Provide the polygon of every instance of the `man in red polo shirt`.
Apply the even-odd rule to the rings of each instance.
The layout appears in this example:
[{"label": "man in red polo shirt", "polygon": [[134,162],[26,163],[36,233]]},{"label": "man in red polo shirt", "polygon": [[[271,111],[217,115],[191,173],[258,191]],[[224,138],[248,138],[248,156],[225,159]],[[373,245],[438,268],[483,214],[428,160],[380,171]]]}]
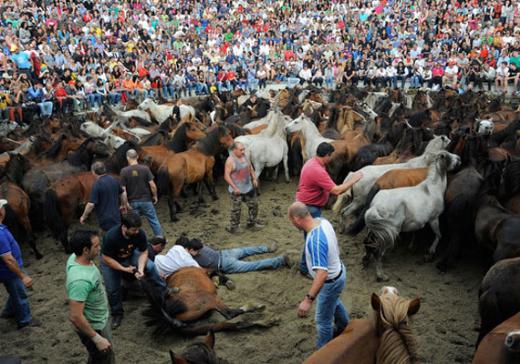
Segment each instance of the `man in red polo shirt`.
[{"label": "man in red polo shirt", "polygon": [[[325,166],[331,160],[331,156],[334,151],[334,147],[329,143],[323,142],[317,148],[316,156],[306,162],[301,171],[299,183],[296,194],[296,200],[305,204],[313,218],[320,217],[323,207],[328,201],[330,194],[338,196],[349,189],[358,181],[363,177],[362,171],[358,171],[353,174],[352,178],[340,185],[336,185],[331,178],[326,170]],[[305,260],[303,254],[300,266],[300,272],[306,276],[308,273]]]}]

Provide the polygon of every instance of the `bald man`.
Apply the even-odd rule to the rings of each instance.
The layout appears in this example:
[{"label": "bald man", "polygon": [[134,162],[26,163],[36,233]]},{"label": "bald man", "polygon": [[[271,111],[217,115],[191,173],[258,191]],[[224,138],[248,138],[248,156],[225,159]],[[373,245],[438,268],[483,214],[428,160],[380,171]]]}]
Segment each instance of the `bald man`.
[{"label": "bald man", "polygon": [[345,287],[346,279],[346,268],[340,259],[340,254],[336,234],[330,222],[323,218],[313,218],[306,205],[301,202],[295,202],[288,208],[288,217],[295,227],[307,233],[304,251],[307,268],[313,280],[312,284],[305,297],[300,303],[298,309],[298,316],[306,318],[314,301],[316,300],[316,318],[317,338],[316,347],[319,349],[333,338],[335,333],[341,333],[348,323],[349,319],[348,313],[342,302],[340,297]]}]

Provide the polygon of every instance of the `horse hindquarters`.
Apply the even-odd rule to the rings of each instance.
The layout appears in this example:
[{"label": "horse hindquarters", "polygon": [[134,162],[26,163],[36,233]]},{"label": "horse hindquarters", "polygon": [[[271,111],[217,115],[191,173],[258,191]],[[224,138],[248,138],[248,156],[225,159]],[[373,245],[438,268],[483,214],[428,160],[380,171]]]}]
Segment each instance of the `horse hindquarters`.
[{"label": "horse hindquarters", "polygon": [[505,259],[514,258],[520,256],[520,217],[512,216],[503,220],[497,227],[495,231],[495,236],[497,244],[493,256],[495,262]]},{"label": "horse hindquarters", "polygon": [[60,202],[57,194],[55,190],[49,188],[45,194],[43,207],[45,212],[45,220],[55,239],[59,240],[62,244],[66,252],[70,251],[69,250],[67,236],[68,224],[65,222],[59,209],[59,204]]}]

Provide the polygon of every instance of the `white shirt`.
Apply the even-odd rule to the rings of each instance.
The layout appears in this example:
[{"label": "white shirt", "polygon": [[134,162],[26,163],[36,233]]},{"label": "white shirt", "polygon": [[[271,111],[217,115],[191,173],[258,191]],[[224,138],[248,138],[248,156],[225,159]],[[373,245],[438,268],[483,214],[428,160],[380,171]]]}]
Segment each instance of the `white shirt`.
[{"label": "white shirt", "polygon": [[165,278],[172,274],[178,270],[185,267],[200,267],[199,265],[185,248],[180,245],[174,245],[168,252],[166,255],[157,255],[155,258],[155,268],[159,275],[165,277]]},{"label": "white shirt", "polygon": [[342,268],[342,263],[340,259],[340,254],[336,235],[330,222],[323,218],[319,218],[320,224],[310,231],[307,236],[305,246],[305,250],[306,264],[310,274],[314,278],[316,274],[315,270],[319,269],[327,271],[328,275],[327,279],[336,278]]}]

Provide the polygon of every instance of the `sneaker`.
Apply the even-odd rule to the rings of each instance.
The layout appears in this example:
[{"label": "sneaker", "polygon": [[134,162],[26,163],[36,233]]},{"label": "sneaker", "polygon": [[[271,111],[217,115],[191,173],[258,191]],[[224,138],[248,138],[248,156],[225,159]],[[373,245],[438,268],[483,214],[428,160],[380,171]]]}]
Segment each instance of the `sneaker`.
[{"label": "sneaker", "polygon": [[255,222],[251,223],[248,222],[246,227],[249,228],[260,228],[265,226],[266,225],[265,222],[264,222],[260,220],[256,220]]},{"label": "sneaker", "polygon": [[273,240],[273,242],[269,245],[268,246],[268,252],[271,253],[276,252],[278,250],[278,246],[277,242]]},{"label": "sneaker", "polygon": [[286,253],[282,255],[284,262],[285,266],[289,268],[291,268],[293,264],[293,263],[290,257],[287,253]]},{"label": "sneaker", "polygon": [[41,322],[38,320],[33,318],[32,320],[26,323],[19,323],[18,325],[18,329],[21,329],[25,327],[39,327],[41,326]]},{"label": "sneaker", "polygon": [[236,287],[234,282],[230,279],[228,279],[225,283],[226,288],[229,290],[234,290]]},{"label": "sneaker", "polygon": [[114,315],[112,318],[112,324],[111,326],[113,330],[117,328],[122,325],[121,324],[123,319],[123,316],[121,315]]}]

